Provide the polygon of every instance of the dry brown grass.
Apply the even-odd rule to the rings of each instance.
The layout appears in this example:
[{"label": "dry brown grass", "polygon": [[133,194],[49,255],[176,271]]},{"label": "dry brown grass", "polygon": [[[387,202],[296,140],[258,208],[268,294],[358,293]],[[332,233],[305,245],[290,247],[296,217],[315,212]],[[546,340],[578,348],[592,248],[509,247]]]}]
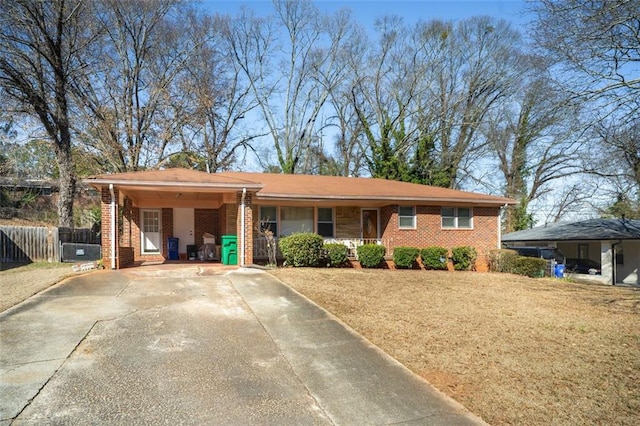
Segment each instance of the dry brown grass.
[{"label": "dry brown grass", "polygon": [[68,263],[35,263],[27,265],[0,265],[0,312],[2,312],[60,281],[68,276],[74,275],[72,268],[73,265]]},{"label": "dry brown grass", "polygon": [[531,279],[505,274],[416,271],[299,269],[278,269],[273,274],[335,315],[412,370],[492,424],[640,424],[640,289],[581,284],[548,279]]}]

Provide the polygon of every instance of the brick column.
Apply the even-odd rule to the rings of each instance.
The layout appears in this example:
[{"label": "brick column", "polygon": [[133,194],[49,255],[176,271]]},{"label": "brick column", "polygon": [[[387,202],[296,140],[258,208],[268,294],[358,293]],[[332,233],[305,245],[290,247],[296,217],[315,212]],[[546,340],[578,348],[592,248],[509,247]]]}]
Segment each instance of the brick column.
[{"label": "brick column", "polygon": [[114,188],[114,196],[116,201],[115,210],[115,226],[116,230],[115,235],[115,241],[112,241],[111,218],[111,194],[108,186],[102,188],[101,199],[101,239],[103,264],[106,269],[111,269],[111,249],[113,245],[115,248],[115,255],[116,259],[115,266],[116,270],[119,266],[118,262],[119,242],[117,228],[118,230],[118,210],[119,208],[117,203],[119,192],[117,188]]},{"label": "brick column", "polygon": [[[245,241],[244,264],[248,265],[253,263],[253,227],[252,198],[253,194],[249,192],[245,193],[244,207],[245,230],[244,235]],[[242,229],[241,214],[242,216],[242,192],[237,192],[237,199],[238,210],[237,215],[237,231],[236,235],[238,235],[238,262],[241,263],[241,254],[240,252],[242,243],[241,239]]]},{"label": "brick column", "polygon": [[162,208],[161,218],[162,222],[162,246],[161,255],[166,259],[168,259],[168,238],[173,236],[173,208]]},{"label": "brick column", "polygon": [[123,247],[133,247],[132,236],[132,228],[133,212],[132,201],[127,196],[124,200],[123,211],[123,225],[122,223],[123,233],[121,243]]}]

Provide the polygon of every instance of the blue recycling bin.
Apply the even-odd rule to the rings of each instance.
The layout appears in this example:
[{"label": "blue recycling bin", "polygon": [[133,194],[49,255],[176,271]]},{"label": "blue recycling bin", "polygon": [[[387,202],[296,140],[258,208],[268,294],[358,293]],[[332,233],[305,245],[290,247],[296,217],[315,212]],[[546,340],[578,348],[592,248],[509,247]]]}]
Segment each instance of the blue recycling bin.
[{"label": "blue recycling bin", "polygon": [[170,237],[167,244],[168,248],[168,259],[171,260],[179,260],[179,238]]},{"label": "blue recycling bin", "polygon": [[564,278],[565,266],[564,264],[556,264],[555,267],[554,274],[556,278]]}]

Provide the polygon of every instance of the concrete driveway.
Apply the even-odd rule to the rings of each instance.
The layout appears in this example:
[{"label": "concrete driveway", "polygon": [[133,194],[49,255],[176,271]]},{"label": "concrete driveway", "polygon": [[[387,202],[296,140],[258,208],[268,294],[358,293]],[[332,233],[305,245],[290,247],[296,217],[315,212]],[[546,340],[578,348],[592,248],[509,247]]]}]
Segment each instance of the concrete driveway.
[{"label": "concrete driveway", "polygon": [[0,424],[230,424],[249,425],[292,424],[299,425],[442,424],[482,424],[481,420],[413,374],[322,309],[266,273],[253,269],[223,270],[199,266],[163,267],[156,266],[117,271],[101,271],[69,279],[0,314]]}]

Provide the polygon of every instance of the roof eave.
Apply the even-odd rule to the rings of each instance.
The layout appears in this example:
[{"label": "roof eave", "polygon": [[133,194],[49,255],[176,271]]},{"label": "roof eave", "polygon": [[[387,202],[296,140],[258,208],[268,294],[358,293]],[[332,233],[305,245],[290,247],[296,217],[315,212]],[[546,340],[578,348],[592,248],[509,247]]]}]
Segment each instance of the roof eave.
[{"label": "roof eave", "polygon": [[328,201],[332,200],[341,201],[378,201],[411,202],[422,202],[443,204],[448,203],[455,203],[474,204],[498,206],[512,205],[517,203],[512,200],[496,200],[478,199],[456,198],[426,197],[409,197],[387,196],[351,196],[329,195],[298,195],[269,193],[265,194],[258,191],[256,198],[260,200],[277,201],[290,201],[299,200],[310,201],[317,200]]},{"label": "roof eave", "polygon": [[170,188],[174,187],[181,188],[201,188],[203,189],[210,188],[241,190],[244,188],[254,190],[259,190],[263,188],[264,184],[250,183],[224,183],[202,182],[183,182],[177,181],[173,182],[161,181],[120,180],[114,179],[85,179],[81,182],[91,185],[95,187],[99,187],[111,184],[123,187],[131,186],[142,187],[157,187]]}]

